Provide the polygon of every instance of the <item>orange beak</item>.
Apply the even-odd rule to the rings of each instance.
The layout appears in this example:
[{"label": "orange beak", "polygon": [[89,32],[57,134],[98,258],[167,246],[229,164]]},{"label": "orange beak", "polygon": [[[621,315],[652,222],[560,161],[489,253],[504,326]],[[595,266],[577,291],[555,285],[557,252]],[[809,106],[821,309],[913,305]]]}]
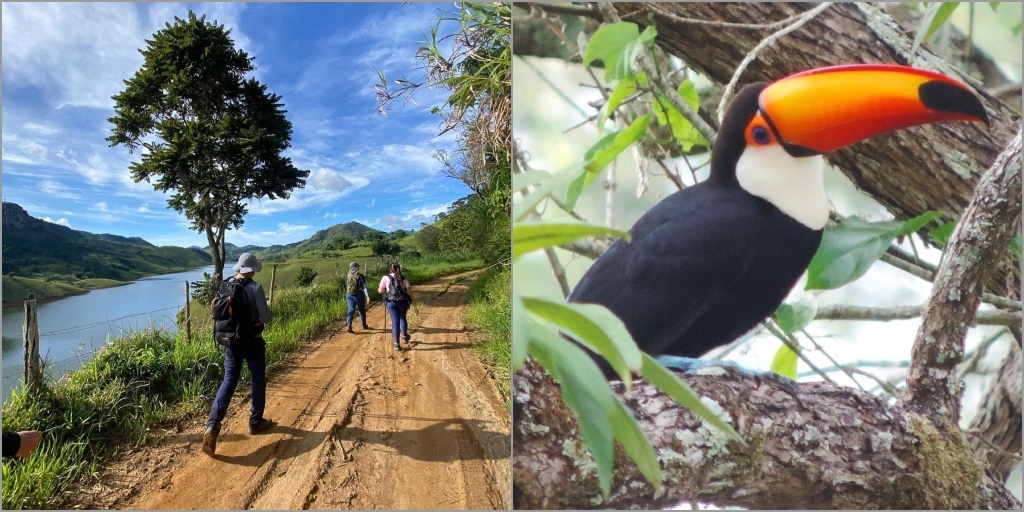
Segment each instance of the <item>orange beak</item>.
[{"label": "orange beak", "polygon": [[789,76],[770,85],[759,96],[760,110],[782,143],[794,156],[807,156],[831,152],[870,137],[921,124],[958,120],[988,123],[988,117],[979,99],[970,88],[958,81],[934,72],[899,65],[847,65],[816,69]]}]

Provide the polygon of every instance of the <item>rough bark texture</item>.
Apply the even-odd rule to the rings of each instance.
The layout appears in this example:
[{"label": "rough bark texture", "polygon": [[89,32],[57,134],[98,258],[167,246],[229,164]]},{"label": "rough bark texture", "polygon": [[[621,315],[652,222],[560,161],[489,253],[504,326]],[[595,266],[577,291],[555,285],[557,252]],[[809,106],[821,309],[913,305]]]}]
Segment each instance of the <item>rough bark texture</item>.
[{"label": "rough bark texture", "polygon": [[1001,368],[996,378],[992,380],[984,395],[979,413],[971,422],[969,439],[977,460],[987,461],[1003,482],[1021,462],[1022,438],[1021,418],[1022,414],[1022,360],[1021,351],[1016,345],[1010,344],[1011,353]]},{"label": "rough bark texture", "polygon": [[[738,87],[758,81],[773,81],[792,73],[818,67],[854,63],[882,63],[909,64],[941,72],[974,86],[991,118],[991,127],[973,123],[945,123],[922,126],[871,139],[828,155],[828,160],[899,219],[911,218],[930,210],[941,210],[947,219],[954,219],[964,210],[983,171],[991,165],[1019,126],[1020,116],[1004,103],[985,92],[978,82],[948,63],[922,50],[916,60],[909,57],[913,39],[887,14],[871,4],[839,2],[796,31],[784,37],[758,55],[741,77]],[[613,3],[621,19],[647,27],[649,12],[654,14],[660,47],[684,60],[687,65],[721,84],[728,83],[738,64],[770,31],[720,27],[680,22],[660,13],[665,11],[683,18],[740,23],[768,23],[810,9],[814,4],[784,3],[687,3],[661,3],[653,10],[647,4]],[[984,283],[992,292],[1020,298],[1020,267],[1007,257]]]},{"label": "rough bark texture", "polygon": [[971,202],[949,240],[931,292],[913,348],[904,401],[920,413],[930,415],[937,424],[944,420],[955,426],[959,422],[962,387],[956,368],[964,355],[964,337],[974,317],[982,291],[981,280],[1006,251],[1021,213],[1021,130],[982,178]]},{"label": "rough bark texture", "polygon": [[1020,508],[1020,504],[998,480],[988,476],[974,460],[971,450],[961,431],[937,429],[928,418],[860,390],[823,383],[804,383],[795,397],[774,381],[760,381],[726,368],[708,368],[684,379],[748,441],[746,448],[711,429],[647,383],[639,380],[627,394],[618,383],[616,391],[634,414],[654,447],[664,472],[664,487],[656,493],[625,454],[618,448],[611,496],[604,500],[599,488],[594,461],[580,445],[573,414],[563,406],[558,385],[532,360],[515,378],[513,444],[514,500],[517,509],[663,508],[689,499],[754,509],[853,509]]}]

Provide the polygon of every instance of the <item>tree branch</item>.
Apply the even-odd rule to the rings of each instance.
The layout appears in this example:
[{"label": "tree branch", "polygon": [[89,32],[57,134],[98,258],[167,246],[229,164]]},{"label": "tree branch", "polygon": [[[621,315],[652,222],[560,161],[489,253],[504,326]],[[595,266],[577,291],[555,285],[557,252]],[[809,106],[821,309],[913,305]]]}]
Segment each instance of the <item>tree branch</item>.
[{"label": "tree branch", "polygon": [[720,411],[748,443],[748,448],[729,441],[644,381],[634,381],[632,392],[624,392],[620,383],[613,384],[653,444],[664,473],[664,486],[655,491],[619,447],[617,452],[612,491],[607,500],[601,494],[593,458],[580,446],[574,416],[563,404],[558,386],[531,360],[515,378],[513,444],[517,447],[513,467],[515,506],[520,509],[665,508],[692,499],[722,507],[818,509],[908,508],[1020,508],[1020,504],[1001,483],[983,474],[962,434],[940,432],[924,416],[865,392],[822,382],[804,383],[795,397],[774,381],[756,379],[725,368],[707,368],[708,375],[682,376],[711,408]]},{"label": "tree branch", "polygon": [[[909,319],[921,316],[925,306],[870,307],[843,305],[834,305],[819,308],[814,320],[862,320],[885,321]],[[996,325],[1005,326],[1020,325],[1022,321],[1022,315],[1021,311],[992,310],[988,311],[978,311],[973,320],[972,325]]]},{"label": "tree branch", "polygon": [[1022,399],[1022,383],[1021,379],[1022,365],[1021,349],[1010,344],[1010,353],[1002,365],[996,378],[991,381],[983,396],[979,412],[971,422],[969,430],[976,433],[968,438],[976,459],[988,462],[1004,482],[1021,461],[1022,437],[1021,427]]},{"label": "tree branch", "polygon": [[1013,235],[1021,213],[1021,132],[1018,128],[1017,135],[982,178],[971,202],[947,244],[945,257],[939,268],[911,354],[911,365],[907,380],[906,402],[922,414],[931,414],[938,424],[944,419],[954,426],[959,422],[962,388],[955,369],[962,359],[964,351],[963,342],[964,336],[975,315],[982,290],[981,280],[1000,258]]}]

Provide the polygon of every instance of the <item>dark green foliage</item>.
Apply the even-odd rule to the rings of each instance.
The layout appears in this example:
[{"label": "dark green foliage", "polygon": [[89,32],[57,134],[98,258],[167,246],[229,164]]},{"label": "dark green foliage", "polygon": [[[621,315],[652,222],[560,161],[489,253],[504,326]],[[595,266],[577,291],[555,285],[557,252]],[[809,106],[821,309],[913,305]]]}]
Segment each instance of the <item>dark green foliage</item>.
[{"label": "dark green foliage", "polygon": [[210,304],[219,286],[220,282],[214,276],[204,272],[204,280],[192,282],[190,286],[192,289],[192,300],[200,302],[201,304],[208,305]]},{"label": "dark green foliage", "polygon": [[[307,240],[286,245],[274,245],[258,251],[251,251],[261,260],[283,261],[310,252],[326,250],[344,250],[360,242],[370,239],[376,239],[383,236],[382,232],[357,222],[342,223],[317,232]],[[350,240],[352,245],[345,247],[339,247],[346,243],[345,239]]]},{"label": "dark green foliage", "polygon": [[[125,90],[115,96],[115,116],[108,120],[114,125],[108,140],[111,145],[125,145],[131,153],[140,148],[147,150],[129,166],[134,180],[151,182],[157,191],[171,192],[168,206],[186,215],[195,230],[206,233],[214,248],[223,248],[225,229],[241,227],[250,198],[287,198],[293,189],[303,187],[308,171],[300,171],[281,153],[290,146],[292,126],[285,116],[280,96],[267,92],[267,86],[244,76],[255,69],[249,56],[236,48],[224,27],[207,21],[190,11],[186,20],[177,18],[155,34],[142,52],[145,64],[126,83]],[[213,249],[214,275],[223,278],[224,254]]]},{"label": "dark green foliage", "polygon": [[296,278],[296,281],[298,285],[303,287],[308,286],[311,284],[317,275],[317,272],[313,269],[305,266],[300,268],[299,272]]},{"label": "dark green foliage", "polygon": [[432,254],[439,251],[439,238],[442,231],[434,225],[425,225],[415,236],[416,242],[423,251],[428,254]]}]

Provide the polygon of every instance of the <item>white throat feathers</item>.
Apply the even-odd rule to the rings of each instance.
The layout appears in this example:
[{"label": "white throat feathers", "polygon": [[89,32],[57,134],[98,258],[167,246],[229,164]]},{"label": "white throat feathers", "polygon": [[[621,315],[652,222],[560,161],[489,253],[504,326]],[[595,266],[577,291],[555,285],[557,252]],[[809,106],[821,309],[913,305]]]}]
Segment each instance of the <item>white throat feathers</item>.
[{"label": "white throat feathers", "polygon": [[820,231],[826,224],[829,217],[829,203],[825,194],[823,177],[824,161],[821,156],[797,158],[790,155],[781,146],[773,144],[769,146],[748,146],[741,155],[736,166],[736,177],[740,186],[749,193],[767,200],[786,214],[811,229]]}]

